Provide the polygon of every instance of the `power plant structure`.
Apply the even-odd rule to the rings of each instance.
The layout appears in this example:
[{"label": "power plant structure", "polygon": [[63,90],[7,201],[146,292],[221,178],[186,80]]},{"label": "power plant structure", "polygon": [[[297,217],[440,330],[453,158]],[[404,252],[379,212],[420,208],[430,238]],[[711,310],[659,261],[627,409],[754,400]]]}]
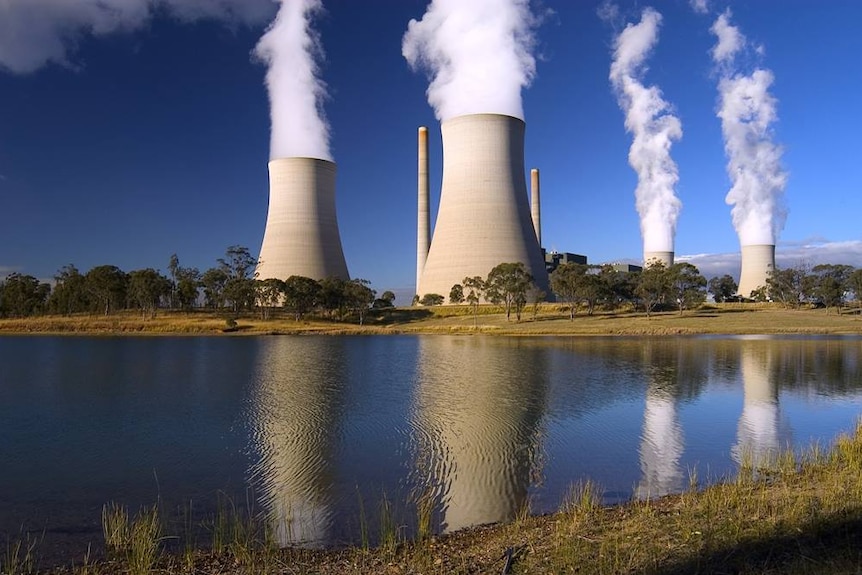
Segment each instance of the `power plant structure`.
[{"label": "power plant structure", "polygon": [[267,219],[257,270],[258,279],[278,278],[284,280],[293,275],[306,277],[318,280],[333,276],[345,280],[350,279],[342,248],[336,214],[335,203],[336,164],[326,160],[304,157],[290,157],[271,160],[269,164],[270,192]]},{"label": "power plant structure", "polygon": [[[532,217],[527,195],[524,165],[525,122],[517,118],[498,114],[469,114],[455,117],[441,122],[443,146],[443,175],[438,213],[432,239],[427,236],[429,216],[427,177],[422,178],[423,170],[427,175],[427,140],[420,127],[419,146],[419,191],[416,294],[420,296],[433,293],[447,296],[454,284],[461,284],[466,277],[485,277],[497,264],[520,262],[532,276],[539,289],[549,293],[548,278],[538,238],[541,234],[538,215]],[[533,200],[538,214],[538,189]]]},{"label": "power plant structure", "polygon": [[775,271],[775,245],[758,244],[756,245],[742,245],[741,250],[741,272],[738,287],[738,294],[744,297],[750,297],[751,292],[767,285],[767,280],[771,272]]},{"label": "power plant structure", "polygon": [[674,262],[674,251],[644,251],[644,267],[648,267],[655,263],[661,263],[666,269],[672,266]]}]

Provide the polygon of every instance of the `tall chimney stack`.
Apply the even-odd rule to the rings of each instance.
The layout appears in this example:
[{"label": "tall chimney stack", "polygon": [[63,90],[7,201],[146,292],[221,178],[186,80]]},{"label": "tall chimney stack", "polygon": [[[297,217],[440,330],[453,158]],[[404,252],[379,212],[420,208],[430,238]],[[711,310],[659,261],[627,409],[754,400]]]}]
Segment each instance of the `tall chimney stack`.
[{"label": "tall chimney stack", "polygon": [[428,135],[427,126],[418,128],[418,201],[417,224],[417,256],[416,279],[416,293],[419,294],[419,284],[427,258],[430,244],[430,219],[429,196],[428,151]]},{"label": "tall chimney stack", "polygon": [[539,246],[542,247],[541,226],[540,193],[540,176],[539,171],[536,167],[531,170],[531,213],[532,221]]}]

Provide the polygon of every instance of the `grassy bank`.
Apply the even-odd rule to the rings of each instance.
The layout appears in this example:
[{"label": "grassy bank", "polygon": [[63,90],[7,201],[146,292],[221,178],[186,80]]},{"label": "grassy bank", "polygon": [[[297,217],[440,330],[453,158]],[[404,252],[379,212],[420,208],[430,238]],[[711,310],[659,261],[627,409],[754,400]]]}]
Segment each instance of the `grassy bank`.
[{"label": "grassy bank", "polygon": [[[74,564],[50,572],[83,575],[98,575],[118,573],[211,574],[400,573],[404,574],[543,573],[605,574],[610,573],[666,574],[679,573],[860,573],[862,556],[862,424],[852,436],[841,436],[830,449],[813,448],[799,458],[788,452],[759,467],[744,463],[737,478],[697,491],[697,477],[691,477],[692,489],[683,494],[611,507],[600,505],[600,488],[586,483],[574,486],[565,508],[555,515],[533,517],[525,514],[509,524],[476,528],[444,536],[427,536],[412,542],[398,541],[397,525],[381,535],[382,546],[372,549],[358,547],[326,551],[276,548],[253,522],[234,517],[215,522],[222,525],[211,550],[190,549],[167,554],[162,547],[172,538],[160,525],[157,508],[145,509],[135,515],[107,505],[103,519],[105,540],[93,544],[106,548],[108,559],[93,561],[84,556]],[[17,575],[33,571],[39,549],[11,541],[0,559],[4,573]]]},{"label": "grassy bank", "polygon": [[286,314],[278,313],[275,317],[265,320],[256,315],[243,315],[237,318],[235,327],[227,327],[230,316],[204,312],[160,312],[153,318],[144,318],[138,313],[127,312],[106,316],[98,315],[51,316],[20,319],[0,319],[0,334],[177,335],[226,335],[302,334],[489,333],[507,335],[661,335],[686,334],[862,334],[862,320],[857,309],[840,314],[819,309],[787,310],[772,304],[727,304],[709,305],[693,311],[653,313],[649,318],[643,313],[622,311],[614,312],[597,312],[591,316],[581,313],[571,321],[564,306],[544,303],[534,315],[532,309],[526,310],[521,321],[508,321],[500,308],[483,305],[475,318],[465,306],[445,306],[430,308],[399,308],[371,316],[363,326],[353,323],[314,319],[296,321]]}]

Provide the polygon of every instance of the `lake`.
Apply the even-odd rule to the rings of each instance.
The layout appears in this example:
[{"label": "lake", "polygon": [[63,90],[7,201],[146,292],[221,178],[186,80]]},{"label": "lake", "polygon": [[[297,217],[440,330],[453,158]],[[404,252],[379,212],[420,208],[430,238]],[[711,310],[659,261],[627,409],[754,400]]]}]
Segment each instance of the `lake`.
[{"label": "lake", "polygon": [[427,336],[129,337],[0,337],[0,541],[29,535],[42,541],[48,560],[81,560],[89,542],[101,546],[101,509],[110,501],[136,509],[159,502],[167,521],[204,544],[218,506],[229,505],[265,519],[282,545],[330,546],[358,542],[365,526],[373,543],[381,518],[394,520],[404,538],[416,532],[418,501],[430,512],[434,531],[446,532],[481,523],[510,520],[527,505],[534,514],[558,510],[574,482],[590,479],[602,487],[606,503],[658,496],[732,476],[742,461],[764,464],[779,449],[803,450],[818,441],[825,448],[839,432],[851,432],[862,410],[862,337],[833,336],[557,337]]}]

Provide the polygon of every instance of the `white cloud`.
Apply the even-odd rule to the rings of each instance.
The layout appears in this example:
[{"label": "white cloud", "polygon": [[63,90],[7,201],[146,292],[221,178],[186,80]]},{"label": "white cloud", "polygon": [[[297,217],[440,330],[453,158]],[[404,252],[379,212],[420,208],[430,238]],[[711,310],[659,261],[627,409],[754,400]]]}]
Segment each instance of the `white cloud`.
[{"label": "white cloud", "polygon": [[51,62],[65,66],[73,66],[69,56],[74,53],[77,43],[87,35],[98,36],[119,32],[126,32],[144,27],[159,9],[165,9],[171,16],[183,21],[192,21],[200,19],[216,19],[231,23],[255,24],[266,22],[274,12],[273,0],[0,0],[0,69],[22,74],[33,72]]},{"label": "white cloud", "polygon": [[690,6],[696,13],[701,14],[705,14],[709,12],[708,0],[690,0]]}]

